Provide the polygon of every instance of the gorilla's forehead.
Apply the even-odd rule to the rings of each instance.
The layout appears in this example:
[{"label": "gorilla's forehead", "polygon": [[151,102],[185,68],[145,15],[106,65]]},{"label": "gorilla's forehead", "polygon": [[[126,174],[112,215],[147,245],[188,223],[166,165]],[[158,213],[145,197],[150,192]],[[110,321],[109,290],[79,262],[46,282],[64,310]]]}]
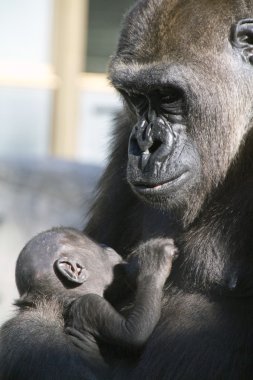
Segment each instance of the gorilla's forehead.
[{"label": "gorilla's forehead", "polygon": [[[237,20],[244,17],[250,17],[252,12],[253,0],[248,1],[248,5],[242,0],[144,0],[137,3],[126,19],[125,28],[124,25],[117,53],[126,59],[137,59],[142,62],[148,62],[156,57],[156,59],[160,59],[165,56],[172,56],[176,59],[182,57],[186,59],[196,55],[196,49],[199,52],[214,51],[216,52],[223,51],[228,39],[231,25]],[[248,10],[251,5],[251,12]]]},{"label": "gorilla's forehead", "polygon": [[[176,89],[180,89],[189,96],[193,93],[205,93],[213,88],[217,91],[217,87],[222,83],[222,79],[226,80],[228,88],[236,82],[238,77],[237,67],[237,63],[232,60],[228,53],[225,60],[225,54],[216,54],[215,60],[211,52],[207,52],[199,57],[196,55],[185,61],[183,56],[178,58],[172,55],[166,55],[159,61],[152,59],[148,62],[142,63],[138,59],[126,60],[122,57],[116,57],[111,61],[109,77],[112,83],[119,90],[123,89],[130,92],[136,91],[142,93],[147,93],[154,90],[165,91],[170,87]],[[224,84],[222,88],[223,97],[225,95]],[[212,80],[215,74],[216,81]]]},{"label": "gorilla's forehead", "polygon": [[116,88],[120,88],[123,86],[125,90],[144,92],[157,88],[158,86],[161,91],[163,87],[167,88],[169,84],[172,87],[181,87],[186,93],[188,89],[188,78],[192,76],[192,71],[190,66],[186,67],[177,62],[173,63],[166,60],[157,61],[155,60],[150,63],[140,64],[138,62],[126,63],[120,59],[116,59],[111,63],[110,74],[110,78],[113,84]]}]

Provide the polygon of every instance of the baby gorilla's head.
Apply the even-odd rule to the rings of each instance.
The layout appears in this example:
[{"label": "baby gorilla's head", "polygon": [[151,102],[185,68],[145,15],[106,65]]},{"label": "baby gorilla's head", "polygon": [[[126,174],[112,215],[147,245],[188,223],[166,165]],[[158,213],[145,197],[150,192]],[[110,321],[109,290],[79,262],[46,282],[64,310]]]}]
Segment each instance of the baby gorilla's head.
[{"label": "baby gorilla's head", "polygon": [[38,295],[49,296],[59,295],[72,297],[83,295],[89,293],[94,293],[102,296],[106,288],[112,283],[114,274],[114,267],[122,261],[121,257],[111,248],[97,244],[82,233],[73,229],[65,228],[60,228],[51,230],[41,233],[28,242],[21,252],[17,261],[16,268],[16,282],[20,295]]}]

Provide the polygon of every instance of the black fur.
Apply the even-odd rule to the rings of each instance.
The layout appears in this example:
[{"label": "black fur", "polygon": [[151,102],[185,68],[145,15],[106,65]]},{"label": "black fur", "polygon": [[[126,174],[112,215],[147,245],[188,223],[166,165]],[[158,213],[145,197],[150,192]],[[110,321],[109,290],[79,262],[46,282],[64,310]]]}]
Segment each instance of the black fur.
[{"label": "black fur", "polygon": [[[125,21],[117,52],[110,65],[110,75],[112,82],[126,100],[124,114],[120,116],[115,129],[108,167],[101,181],[97,198],[86,231],[97,239],[102,239],[127,256],[133,245],[150,237],[163,235],[174,238],[181,254],[172,271],[165,298],[162,316],[159,325],[150,339],[132,378],[137,379],[247,379],[251,379],[253,371],[253,258],[252,254],[253,196],[253,68],[252,64],[253,44],[253,1],[207,0],[144,0],[138,2]],[[190,178],[180,186],[175,183],[169,185],[167,192],[149,190],[143,194],[142,188],[161,183],[174,172],[179,173],[182,166],[187,167],[188,157]],[[177,111],[160,111],[165,96],[177,89],[178,95]],[[161,116],[166,120],[167,128],[174,132],[174,148],[170,144],[169,136],[160,138],[159,144],[151,146],[162,127],[159,120]],[[151,140],[147,138],[148,127],[142,124],[143,118],[147,124],[156,121],[152,126]],[[170,153],[162,160],[161,155],[164,144],[170,147]],[[154,153],[158,158],[158,170],[154,170]],[[179,160],[175,149],[180,149],[180,138],[182,151]],[[128,147],[129,136],[134,139],[133,146]],[[147,155],[143,166],[142,155],[145,149]],[[155,109],[158,121],[150,116]],[[181,137],[177,138],[179,123]],[[181,118],[175,121],[175,112]]]}]

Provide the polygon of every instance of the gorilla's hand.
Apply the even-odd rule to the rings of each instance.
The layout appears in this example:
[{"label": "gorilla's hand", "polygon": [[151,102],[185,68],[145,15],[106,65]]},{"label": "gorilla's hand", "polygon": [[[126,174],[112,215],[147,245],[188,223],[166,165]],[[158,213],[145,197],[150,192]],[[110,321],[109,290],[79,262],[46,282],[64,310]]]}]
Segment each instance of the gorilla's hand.
[{"label": "gorilla's hand", "polygon": [[160,238],[155,238],[157,239],[152,239],[140,245],[131,255],[129,259],[129,273],[136,276],[138,282],[142,281],[146,278],[152,276],[156,280],[160,281],[164,283],[169,275],[171,271],[172,265],[173,260],[177,257],[177,250],[172,239]]}]

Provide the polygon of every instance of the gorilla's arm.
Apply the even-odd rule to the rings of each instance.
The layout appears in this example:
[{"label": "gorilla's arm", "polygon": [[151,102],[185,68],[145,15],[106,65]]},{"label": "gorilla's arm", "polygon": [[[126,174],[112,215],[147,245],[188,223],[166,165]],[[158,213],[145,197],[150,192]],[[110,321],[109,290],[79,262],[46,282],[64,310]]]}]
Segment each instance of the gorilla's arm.
[{"label": "gorilla's arm", "polygon": [[[73,316],[73,327],[78,331],[88,331],[93,335],[108,342],[122,346],[135,347],[141,347],[146,341],[152,332],[160,317],[161,301],[162,290],[160,285],[157,285],[156,279],[150,278],[140,284],[135,305],[128,319],[121,315],[103,298],[95,294],[89,294],[82,297],[78,300],[74,302],[71,312]],[[70,328],[66,330],[71,334],[75,335],[73,330]]]},{"label": "gorilla's arm", "polygon": [[[170,272],[173,258],[175,254],[176,250],[171,240],[165,239],[155,239],[142,245],[136,253],[130,259],[129,267],[133,270],[134,266],[139,272],[137,278],[137,290],[135,303],[129,315],[125,317],[120,314],[103,298],[94,294],[88,294],[81,297],[72,304],[69,315],[71,321],[70,326],[66,331],[73,337],[73,341],[80,347],[82,347],[82,337],[80,332],[89,332],[94,336],[110,343],[130,348],[139,348],[143,346],[155,327],[160,317],[161,307],[162,292],[164,284]],[[84,339],[83,346],[86,344]]]}]

